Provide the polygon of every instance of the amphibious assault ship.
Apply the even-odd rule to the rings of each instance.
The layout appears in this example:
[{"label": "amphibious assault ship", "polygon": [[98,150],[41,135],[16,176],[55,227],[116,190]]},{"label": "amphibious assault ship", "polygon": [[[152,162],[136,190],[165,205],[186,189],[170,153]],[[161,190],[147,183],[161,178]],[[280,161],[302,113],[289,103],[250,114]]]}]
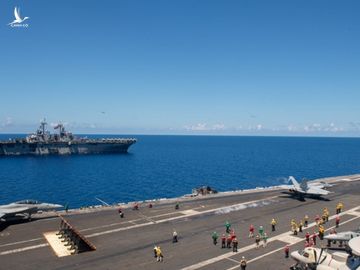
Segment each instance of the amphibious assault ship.
[{"label": "amphibious assault ship", "polygon": [[47,122],[44,119],[35,133],[29,135],[24,138],[16,139],[10,139],[7,141],[0,141],[0,156],[5,155],[46,155],[53,154],[57,155],[80,154],[91,154],[114,153],[126,153],[129,147],[138,140],[131,138],[112,138],[90,139],[86,137],[79,137],[75,136],[70,132],[66,131],[64,125],[60,123],[53,128],[56,129],[60,132],[56,134],[51,134],[46,129]]}]

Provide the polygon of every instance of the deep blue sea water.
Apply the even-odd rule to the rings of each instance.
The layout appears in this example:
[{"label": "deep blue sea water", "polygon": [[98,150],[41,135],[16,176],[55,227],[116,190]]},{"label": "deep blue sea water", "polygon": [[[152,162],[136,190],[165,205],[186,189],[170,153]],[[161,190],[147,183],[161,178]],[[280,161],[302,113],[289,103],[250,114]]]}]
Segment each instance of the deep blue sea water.
[{"label": "deep blue sea water", "polygon": [[[209,185],[220,191],[284,184],[289,174],[299,178],[315,178],[360,173],[360,138],[319,138],[297,137],[245,137],[211,136],[133,136],[138,138],[138,143],[132,146],[128,154],[99,155],[56,156],[33,157],[29,156],[17,157],[0,157],[0,204],[28,198],[64,204],[68,202],[71,208],[89,205],[99,204],[95,197],[100,198],[109,203],[134,201],[139,200],[179,196],[191,192],[192,188],[202,185]],[[0,135],[0,139],[6,139],[10,135]]]}]

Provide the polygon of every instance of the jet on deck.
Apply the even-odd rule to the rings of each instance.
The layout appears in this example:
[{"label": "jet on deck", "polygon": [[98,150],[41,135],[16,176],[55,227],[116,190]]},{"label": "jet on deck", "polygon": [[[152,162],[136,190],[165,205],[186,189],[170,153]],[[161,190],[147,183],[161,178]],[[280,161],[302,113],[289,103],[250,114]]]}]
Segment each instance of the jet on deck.
[{"label": "jet on deck", "polygon": [[0,221],[4,222],[16,219],[26,218],[31,219],[31,215],[42,211],[50,211],[58,209],[63,207],[64,206],[58,204],[44,203],[34,200],[24,200],[5,205],[1,205],[0,208]]}]

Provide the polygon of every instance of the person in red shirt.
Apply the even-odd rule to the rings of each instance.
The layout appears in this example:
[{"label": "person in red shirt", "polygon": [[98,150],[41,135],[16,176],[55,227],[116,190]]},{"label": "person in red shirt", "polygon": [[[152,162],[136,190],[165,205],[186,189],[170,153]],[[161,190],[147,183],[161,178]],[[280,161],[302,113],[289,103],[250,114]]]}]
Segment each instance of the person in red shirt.
[{"label": "person in red shirt", "polygon": [[229,248],[231,248],[232,239],[231,235],[228,235],[227,240],[227,248],[231,249]]},{"label": "person in red shirt", "polygon": [[314,245],[314,241],[311,239],[310,238],[309,247],[313,247]]},{"label": "person in red shirt", "polygon": [[310,233],[308,232],[307,231],[305,237],[307,242],[309,242],[310,238]]},{"label": "person in red shirt", "polygon": [[316,214],[315,219],[316,224],[318,224],[320,220],[320,216],[318,214],[317,216]]},{"label": "person in red shirt", "polygon": [[249,238],[253,238],[254,237],[254,233],[255,229],[253,225],[251,224],[249,228]]},{"label": "person in red shirt", "polygon": [[221,248],[225,248],[226,246],[226,237],[224,233],[221,238],[221,244],[222,242]]},{"label": "person in red shirt", "polygon": [[285,254],[285,258],[289,258],[289,245],[286,245],[284,249]]},{"label": "person in red shirt", "polygon": [[236,235],[234,229],[232,229],[230,234],[233,241],[234,238],[236,238]]},{"label": "person in red shirt", "polygon": [[340,223],[340,218],[337,214],[335,221],[336,225],[336,228],[338,228]]},{"label": "person in red shirt", "polygon": [[313,242],[315,246],[316,244],[316,240],[317,234],[315,231],[314,233],[311,237],[311,238]]}]

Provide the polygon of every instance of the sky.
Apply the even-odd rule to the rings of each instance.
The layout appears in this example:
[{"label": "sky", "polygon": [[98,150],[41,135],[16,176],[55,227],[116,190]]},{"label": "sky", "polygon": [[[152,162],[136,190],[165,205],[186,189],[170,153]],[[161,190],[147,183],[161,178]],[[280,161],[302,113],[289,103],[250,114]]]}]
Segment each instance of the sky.
[{"label": "sky", "polygon": [[[50,125],[60,121],[75,133],[150,134],[324,136],[360,136],[360,1],[308,0],[172,0],[108,0],[104,1],[84,0],[25,0],[0,1],[0,133],[27,133],[35,130],[44,116]],[[28,27],[11,27],[15,7],[19,7],[21,18],[30,17],[25,22]]]}]

